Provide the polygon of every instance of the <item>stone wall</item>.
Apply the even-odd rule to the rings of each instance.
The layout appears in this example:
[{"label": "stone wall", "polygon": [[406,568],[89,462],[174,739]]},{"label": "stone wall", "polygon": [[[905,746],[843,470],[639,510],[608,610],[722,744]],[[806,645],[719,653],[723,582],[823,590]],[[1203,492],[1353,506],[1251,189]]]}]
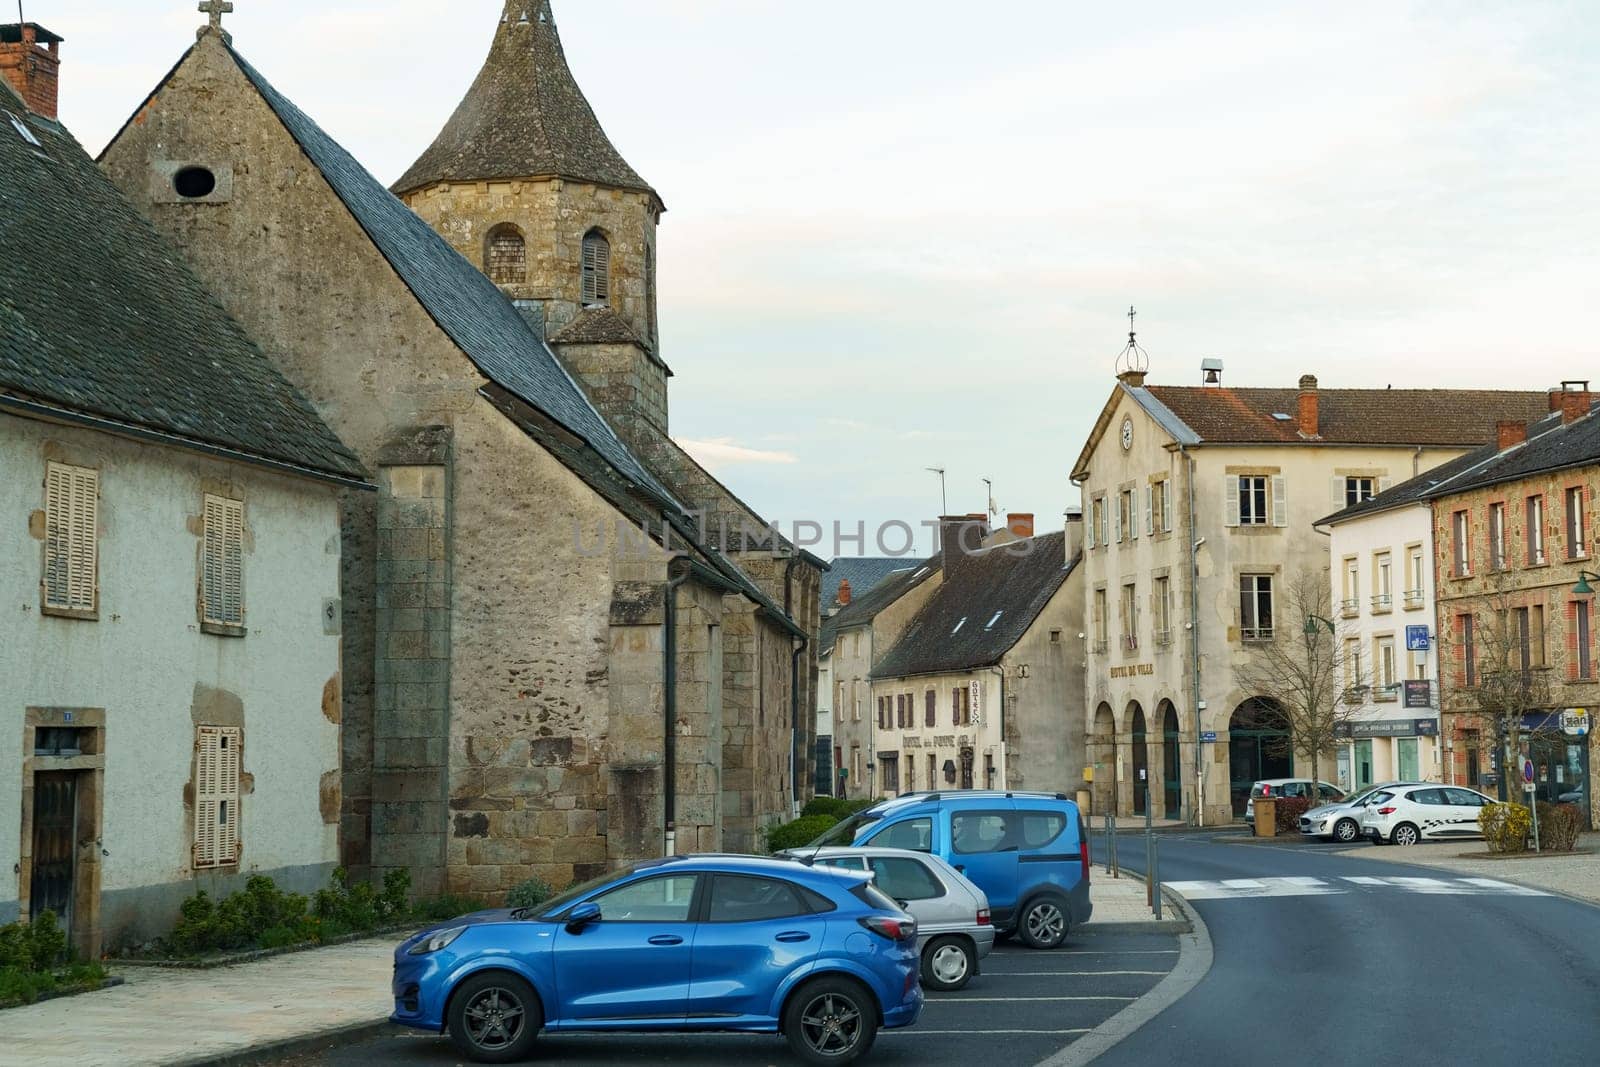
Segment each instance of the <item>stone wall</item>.
[{"label": "stone wall", "polygon": [[1064,792],[1071,797],[1083,786],[1082,772],[1086,764],[1086,738],[1081,727],[1084,696],[1083,642],[1076,639],[1083,626],[1083,594],[1078,573],[1072,572],[1033,623],[1002,660],[1006,693],[1005,737],[1007,756],[1006,788]]}]

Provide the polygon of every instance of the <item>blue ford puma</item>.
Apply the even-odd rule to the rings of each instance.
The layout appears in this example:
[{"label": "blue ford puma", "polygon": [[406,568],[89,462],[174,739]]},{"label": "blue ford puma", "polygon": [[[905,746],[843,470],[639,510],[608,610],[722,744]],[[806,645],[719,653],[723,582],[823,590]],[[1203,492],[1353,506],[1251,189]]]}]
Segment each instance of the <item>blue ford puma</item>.
[{"label": "blue ford puma", "polygon": [[449,1034],[464,1054],[479,1062],[509,1062],[527,1058],[540,1031],[733,1031],[783,1034],[798,1057],[813,1064],[848,1064],[869,1051],[878,1029],[911,1026],[923,1008],[915,922],[862,873],[746,856],[689,856],[647,861],[572,888],[536,909],[483,911],[434,926],[404,941],[395,951],[393,1022]]}]

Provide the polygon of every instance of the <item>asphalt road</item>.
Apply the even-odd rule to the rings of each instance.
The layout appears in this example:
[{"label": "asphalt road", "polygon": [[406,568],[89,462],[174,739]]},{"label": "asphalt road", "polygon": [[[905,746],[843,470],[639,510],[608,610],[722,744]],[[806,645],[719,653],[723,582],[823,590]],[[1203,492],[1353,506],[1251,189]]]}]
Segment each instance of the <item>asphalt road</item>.
[{"label": "asphalt road", "polygon": [[[1595,1063],[1600,1049],[1600,909],[1555,895],[1531,895],[1425,868],[1360,858],[1364,848],[1224,844],[1210,834],[1166,834],[1161,840],[1161,876],[1168,883],[1187,881],[1186,894],[1210,931],[1215,961],[1205,978],[1182,999],[1095,1061],[1097,1067],[1139,1067],[1172,1061],[1178,1050],[1184,1063],[1238,1065],[1417,1063],[1450,1066]],[[1143,869],[1143,843],[1125,834],[1118,849],[1127,867]]]},{"label": "asphalt road", "polygon": [[[956,993],[930,993],[921,1019],[913,1028],[881,1032],[868,1061],[876,1067],[958,1065],[964,1067],[999,1060],[1020,1066],[1044,1060],[1152,988],[1178,960],[1177,939],[1172,935],[1074,934],[1062,948],[1052,952],[1035,952],[1014,944],[999,944],[967,987]],[[780,1037],[761,1035],[655,1034],[647,1035],[563,1035],[539,1038],[533,1062],[552,1065],[645,1064],[796,1064]],[[284,1066],[393,1064],[399,1067],[445,1067],[463,1062],[447,1039],[426,1033],[396,1030],[363,1042],[307,1053],[277,1061]]]}]

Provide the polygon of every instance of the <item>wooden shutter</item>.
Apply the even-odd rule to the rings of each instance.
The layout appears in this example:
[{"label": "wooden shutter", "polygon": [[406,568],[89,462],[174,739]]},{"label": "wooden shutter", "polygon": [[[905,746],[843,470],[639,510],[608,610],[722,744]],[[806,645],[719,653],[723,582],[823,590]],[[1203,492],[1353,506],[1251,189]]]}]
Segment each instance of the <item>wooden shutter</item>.
[{"label": "wooden shutter", "polygon": [[1121,493],[1119,492],[1118,497],[1108,500],[1112,514],[1111,520],[1112,524],[1113,537],[1116,542],[1121,543],[1125,534],[1122,528],[1121,510]]},{"label": "wooden shutter", "polygon": [[1129,507],[1129,527],[1127,534],[1130,540],[1136,540],[1139,535],[1139,494],[1136,487],[1127,490],[1127,496]]},{"label": "wooden shutter", "polygon": [[206,622],[235,626],[243,624],[242,576],[243,505],[241,501],[205,494],[204,499],[204,532],[202,550],[202,619]]},{"label": "wooden shutter", "polygon": [[1095,502],[1092,498],[1089,503],[1085,524],[1086,530],[1085,547],[1091,549],[1095,547],[1096,541],[1096,528],[1097,518],[1095,510]]},{"label": "wooden shutter", "polygon": [[43,583],[45,607],[78,612],[95,612],[97,602],[97,536],[98,470],[49,462],[46,474],[46,541]]},{"label": "wooden shutter", "polygon": [[1154,511],[1154,494],[1152,485],[1146,484],[1144,494],[1145,531],[1147,535],[1152,535],[1156,528],[1156,519]]},{"label": "wooden shutter", "polygon": [[1224,520],[1225,526],[1236,527],[1240,525],[1240,480],[1238,476],[1229,475],[1224,477]]},{"label": "wooden shutter", "polygon": [[198,869],[233,864],[237,860],[239,783],[241,762],[241,731],[236,727],[198,726],[195,745],[195,838],[193,848],[193,866]]},{"label": "wooden shutter", "polygon": [[591,232],[584,237],[582,247],[582,301],[585,305],[606,304],[609,298],[609,241],[599,232]]},{"label": "wooden shutter", "polygon": [[1288,523],[1287,513],[1286,480],[1284,476],[1272,476],[1270,492],[1271,492],[1272,522],[1275,527],[1286,527]]},{"label": "wooden shutter", "polygon": [[1343,476],[1335,476],[1330,479],[1330,503],[1335,511],[1340,510],[1348,506],[1346,480]]},{"label": "wooden shutter", "polygon": [[1162,482],[1163,491],[1162,496],[1162,514],[1161,519],[1163,532],[1171,532],[1172,528],[1171,512],[1174,484],[1170,479]]}]

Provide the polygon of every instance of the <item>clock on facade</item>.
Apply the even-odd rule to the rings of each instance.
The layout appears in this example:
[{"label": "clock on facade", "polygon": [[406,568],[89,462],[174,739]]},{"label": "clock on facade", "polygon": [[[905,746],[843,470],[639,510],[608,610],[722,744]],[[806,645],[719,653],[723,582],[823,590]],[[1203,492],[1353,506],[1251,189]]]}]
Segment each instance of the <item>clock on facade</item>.
[{"label": "clock on facade", "polygon": [[1125,418],[1121,426],[1120,436],[1121,446],[1124,451],[1128,451],[1131,449],[1133,434],[1133,426],[1131,418]]}]

